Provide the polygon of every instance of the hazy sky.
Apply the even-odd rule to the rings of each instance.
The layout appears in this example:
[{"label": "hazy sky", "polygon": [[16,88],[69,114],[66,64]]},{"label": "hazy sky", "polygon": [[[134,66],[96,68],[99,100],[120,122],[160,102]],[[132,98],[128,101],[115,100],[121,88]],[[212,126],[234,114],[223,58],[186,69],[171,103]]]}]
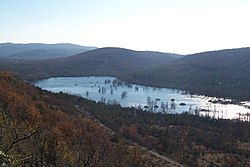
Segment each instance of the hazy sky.
[{"label": "hazy sky", "polygon": [[149,50],[179,53],[185,54],[211,50],[242,47],[250,47],[250,0],[0,0],[0,43],[6,42],[25,43],[73,43],[82,45],[102,47],[111,46],[128,48],[138,50]]}]

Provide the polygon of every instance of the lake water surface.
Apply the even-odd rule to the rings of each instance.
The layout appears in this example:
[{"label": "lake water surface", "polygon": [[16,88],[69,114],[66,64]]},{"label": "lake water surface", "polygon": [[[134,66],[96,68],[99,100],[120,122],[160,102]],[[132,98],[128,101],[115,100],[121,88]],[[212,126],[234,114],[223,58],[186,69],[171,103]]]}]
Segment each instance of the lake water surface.
[{"label": "lake water surface", "polygon": [[207,114],[212,117],[219,118],[228,118],[230,119],[239,118],[239,113],[241,113],[240,118],[244,120],[248,119],[245,113],[250,113],[250,109],[246,107],[250,104],[249,102],[244,102],[240,105],[232,104],[216,104],[208,101],[217,99],[213,97],[200,96],[187,94],[183,92],[178,90],[165,88],[156,88],[143,86],[141,85],[127,84],[113,77],[57,77],[39,81],[35,85],[45,90],[56,92],[61,92],[78,95],[88,99],[104,102],[109,104],[113,104],[118,103],[124,107],[140,107],[145,110],[148,110],[154,112],[179,113],[186,112],[196,113],[199,111],[200,114]]}]

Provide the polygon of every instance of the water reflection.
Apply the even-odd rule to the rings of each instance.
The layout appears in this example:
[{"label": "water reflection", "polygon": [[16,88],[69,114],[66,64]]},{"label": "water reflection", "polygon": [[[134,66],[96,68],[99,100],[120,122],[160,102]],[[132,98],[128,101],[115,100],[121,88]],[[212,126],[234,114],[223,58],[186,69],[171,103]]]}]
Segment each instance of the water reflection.
[{"label": "water reflection", "polygon": [[218,118],[240,119],[245,121],[250,119],[250,102],[239,102],[228,99],[221,99],[213,97],[200,96],[187,94],[187,93],[179,90],[163,88],[158,88],[136,85],[124,82],[112,77],[57,77],[37,82],[35,85],[47,90],[54,92],[59,92],[61,91],[65,93],[74,94],[93,100],[103,102],[109,104],[119,104],[124,107],[129,107],[131,106],[139,108],[152,112],[175,113],[187,112],[200,115],[206,115],[211,117]]}]

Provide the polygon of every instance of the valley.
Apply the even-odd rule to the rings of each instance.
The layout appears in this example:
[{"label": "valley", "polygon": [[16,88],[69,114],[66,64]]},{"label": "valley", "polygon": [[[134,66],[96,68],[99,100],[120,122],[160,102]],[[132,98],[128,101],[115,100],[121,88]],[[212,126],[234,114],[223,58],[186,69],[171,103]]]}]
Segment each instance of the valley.
[{"label": "valley", "polygon": [[0,58],[0,70],[12,71],[18,77],[28,81],[35,81],[52,77],[66,77],[70,76],[74,77],[85,76],[112,76],[131,83],[149,86],[165,88],[172,88],[181,90],[196,94],[214,97],[225,98],[244,101],[248,101],[250,93],[250,81],[248,76],[250,64],[249,48],[230,49],[226,50],[208,52],[191,55],[181,55],[156,52],[141,52],[120,48],[102,48],[63,58],[58,58],[46,60],[17,60]]},{"label": "valley", "polygon": [[248,75],[249,49],[245,48],[208,52],[191,55],[180,55],[176,54],[145,51],[136,51],[120,48],[100,48],[73,55],[59,58],[41,59],[30,58],[26,59],[0,58],[0,83],[1,89],[0,93],[1,125],[2,139],[0,143],[1,158],[13,158],[6,161],[9,165],[19,163],[28,158],[27,164],[42,166],[49,164],[48,166],[74,166],[81,164],[87,166],[142,166],[191,166],[249,166],[249,133],[249,80]]},{"label": "valley", "polygon": [[186,1],[154,0],[143,1],[139,0],[99,0],[95,1],[79,0],[24,0],[0,0],[0,167],[250,167],[250,21],[250,0],[227,1],[204,1],[190,0]]}]

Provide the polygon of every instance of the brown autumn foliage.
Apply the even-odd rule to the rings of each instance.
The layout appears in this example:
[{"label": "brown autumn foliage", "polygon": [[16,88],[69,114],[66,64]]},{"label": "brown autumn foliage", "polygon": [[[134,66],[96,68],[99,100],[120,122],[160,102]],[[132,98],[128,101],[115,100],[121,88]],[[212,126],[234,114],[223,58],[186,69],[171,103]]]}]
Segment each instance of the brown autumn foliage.
[{"label": "brown autumn foliage", "polygon": [[250,166],[250,143],[250,126],[249,122],[237,120],[216,119],[204,116],[204,117],[187,113],[177,114],[168,114],[148,112],[134,108],[123,108],[118,105],[106,105],[103,103],[97,103],[85,100],[81,100],[78,105],[83,107],[88,106],[88,110],[94,117],[117,133],[123,137],[149,149],[176,160],[176,161],[190,167],[199,166]]},{"label": "brown autumn foliage", "polygon": [[[40,167],[75,167],[86,166],[90,167],[135,166],[158,166],[145,156],[141,156],[142,152],[135,147],[132,149],[125,144],[119,139],[115,143],[111,141],[111,136],[104,131],[100,126],[88,117],[78,111],[76,107],[69,102],[61,99],[51,93],[43,91],[17,79],[7,72],[0,72],[0,152],[0,167],[4,163],[8,166],[19,166],[26,165]],[[9,161],[3,161],[5,156],[11,157]]]}]

